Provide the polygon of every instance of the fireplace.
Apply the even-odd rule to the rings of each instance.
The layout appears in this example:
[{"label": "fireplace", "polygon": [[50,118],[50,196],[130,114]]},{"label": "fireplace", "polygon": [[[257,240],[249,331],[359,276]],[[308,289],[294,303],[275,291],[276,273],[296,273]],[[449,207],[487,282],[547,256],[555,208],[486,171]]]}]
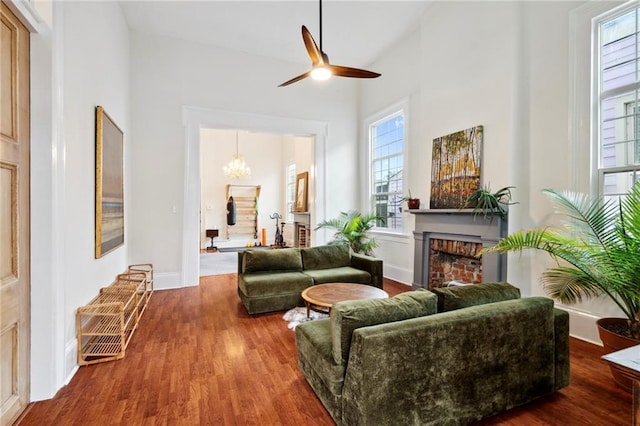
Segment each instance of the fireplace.
[{"label": "fireplace", "polygon": [[415,250],[413,288],[430,288],[455,283],[475,284],[482,282],[504,281],[506,277],[506,254],[488,253],[480,258],[476,257],[483,248],[495,245],[507,232],[507,221],[497,216],[490,220],[481,215],[475,216],[470,209],[455,210],[451,209],[429,209],[410,212],[416,215],[414,237]]}]

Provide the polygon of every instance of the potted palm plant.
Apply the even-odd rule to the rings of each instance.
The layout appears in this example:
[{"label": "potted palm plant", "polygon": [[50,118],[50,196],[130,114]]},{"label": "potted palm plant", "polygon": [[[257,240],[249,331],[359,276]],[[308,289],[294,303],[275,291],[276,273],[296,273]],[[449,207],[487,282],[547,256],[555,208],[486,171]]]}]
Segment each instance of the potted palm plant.
[{"label": "potted palm plant", "polygon": [[[565,215],[562,226],[516,232],[499,241],[497,245],[485,250],[505,252],[532,249],[545,251],[558,261],[557,265],[546,270],[541,277],[543,288],[549,296],[567,304],[579,302],[586,298],[605,296],[614,302],[624,314],[626,318],[603,318],[598,321],[599,332],[606,351],[611,352],[640,343],[640,182],[633,187],[629,193],[618,200],[607,200],[573,192],[549,190],[542,191],[552,199],[556,208]],[[614,378],[621,387],[630,389],[630,381],[622,376],[612,367]],[[610,334],[614,339],[610,342]]]},{"label": "potted palm plant", "polygon": [[337,218],[321,221],[315,229],[328,228],[335,230],[334,239],[328,244],[349,244],[353,252],[373,256],[373,249],[378,246],[376,240],[368,236],[368,231],[372,229],[378,222],[384,223],[384,218],[378,215],[372,214],[364,214],[356,210],[352,210],[345,212],[341,212]]}]

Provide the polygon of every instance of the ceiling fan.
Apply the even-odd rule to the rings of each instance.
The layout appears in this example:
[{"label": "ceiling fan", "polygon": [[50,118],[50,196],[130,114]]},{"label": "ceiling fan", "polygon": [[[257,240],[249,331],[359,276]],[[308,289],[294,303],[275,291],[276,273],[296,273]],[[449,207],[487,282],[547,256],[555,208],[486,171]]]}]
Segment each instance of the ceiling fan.
[{"label": "ceiling fan", "polygon": [[331,77],[332,75],[344,77],[359,78],[376,78],[382,74],[361,69],[330,64],[328,56],[322,49],[322,0],[319,0],[320,46],[319,48],[306,26],[302,25],[302,37],[308,54],[312,63],[312,69],[279,85],[281,87],[289,85],[310,76],[314,79],[319,80],[325,80]]}]

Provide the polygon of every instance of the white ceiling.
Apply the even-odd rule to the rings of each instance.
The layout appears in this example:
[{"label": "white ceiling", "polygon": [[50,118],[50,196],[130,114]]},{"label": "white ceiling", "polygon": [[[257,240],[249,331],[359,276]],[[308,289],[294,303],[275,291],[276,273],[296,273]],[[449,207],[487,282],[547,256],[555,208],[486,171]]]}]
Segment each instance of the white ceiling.
[{"label": "white ceiling", "polygon": [[[301,36],[301,26],[306,25],[319,46],[319,2],[310,0],[272,1],[267,0],[251,1],[234,0],[228,1],[211,0],[207,1],[144,1],[122,0],[121,6],[130,28],[143,33],[164,36],[226,48],[296,63],[310,63]],[[326,0],[322,2],[323,14],[323,50],[328,54],[332,64],[364,68],[379,57],[381,53],[418,28],[421,15],[430,2],[425,0],[399,1],[379,0],[361,1]]]}]

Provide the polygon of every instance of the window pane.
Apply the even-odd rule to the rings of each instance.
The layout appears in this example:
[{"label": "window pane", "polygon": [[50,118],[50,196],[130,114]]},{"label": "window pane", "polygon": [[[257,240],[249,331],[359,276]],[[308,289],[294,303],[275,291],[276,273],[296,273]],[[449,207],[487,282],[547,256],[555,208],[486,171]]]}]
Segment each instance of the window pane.
[{"label": "window pane", "polygon": [[295,185],[296,167],[296,163],[287,165],[286,174],[286,204],[287,214],[286,212],[287,221],[292,222],[294,221],[293,212],[293,206],[295,198]]},{"label": "window pane", "polygon": [[602,112],[600,162],[600,167],[605,168],[638,164],[640,160],[639,149],[639,115],[637,93],[633,92],[602,100]]},{"label": "window pane", "polygon": [[604,173],[603,192],[604,198],[616,198],[627,193],[634,184],[640,181],[640,170],[631,171]]},{"label": "window pane", "polygon": [[598,26],[598,53],[593,56],[599,59],[598,65],[600,78],[597,95],[600,108],[599,124],[600,130],[597,136],[598,152],[598,166],[602,179],[601,186],[602,195],[608,198],[614,198],[627,192],[637,180],[640,167],[640,102],[638,102],[638,74],[640,55],[640,49],[638,31],[638,8],[634,7],[622,15],[602,18]]},{"label": "window pane", "polygon": [[371,125],[369,131],[372,156],[371,161],[372,191],[372,201],[374,213],[386,219],[380,222],[376,226],[393,230],[402,231],[402,225],[403,161],[403,128],[404,120],[402,114],[396,114]]}]

